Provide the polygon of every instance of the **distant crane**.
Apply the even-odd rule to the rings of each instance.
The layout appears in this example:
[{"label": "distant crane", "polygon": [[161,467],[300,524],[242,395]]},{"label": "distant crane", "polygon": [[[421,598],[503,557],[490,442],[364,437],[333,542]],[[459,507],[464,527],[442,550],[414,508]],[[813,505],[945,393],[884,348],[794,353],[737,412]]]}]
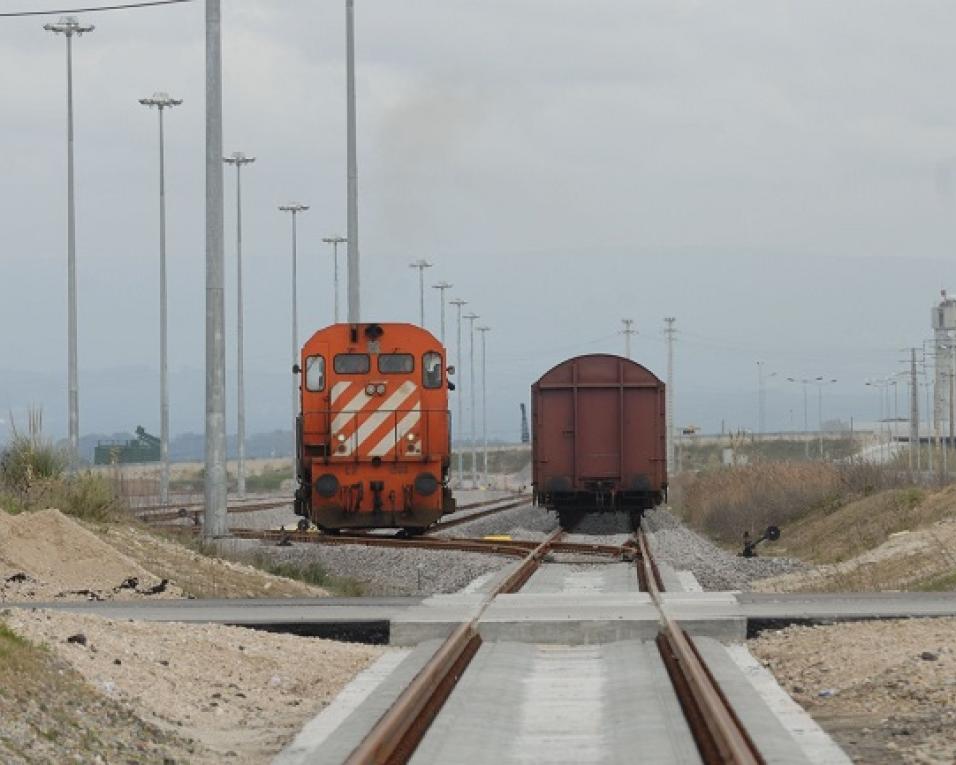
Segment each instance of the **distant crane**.
[{"label": "distant crane", "polygon": [[525,444],[530,443],[530,436],[529,429],[526,406],[524,403],[520,403],[521,419],[521,443]]}]

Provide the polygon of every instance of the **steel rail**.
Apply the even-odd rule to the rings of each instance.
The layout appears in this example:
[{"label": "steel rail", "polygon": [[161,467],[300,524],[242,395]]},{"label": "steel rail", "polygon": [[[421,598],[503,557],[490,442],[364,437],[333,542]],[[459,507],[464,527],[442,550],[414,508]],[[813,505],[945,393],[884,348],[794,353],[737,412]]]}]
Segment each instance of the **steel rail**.
[{"label": "steel rail", "polygon": [[409,761],[418,745],[480,646],[482,641],[477,629],[478,619],[497,594],[516,592],[534,572],[551,547],[565,533],[558,529],[528,552],[521,564],[489,594],[474,617],[454,630],[345,761],[345,765],[364,765],[386,763],[390,765],[401,765]]},{"label": "steel rail", "polygon": [[641,578],[660,614],[662,628],[657,639],[657,645],[703,759],[706,765],[764,765],[764,760],[686,633],[665,611],[661,597],[663,587],[659,573],[651,555],[643,531],[638,531],[638,541],[640,551],[639,566],[643,573]]}]

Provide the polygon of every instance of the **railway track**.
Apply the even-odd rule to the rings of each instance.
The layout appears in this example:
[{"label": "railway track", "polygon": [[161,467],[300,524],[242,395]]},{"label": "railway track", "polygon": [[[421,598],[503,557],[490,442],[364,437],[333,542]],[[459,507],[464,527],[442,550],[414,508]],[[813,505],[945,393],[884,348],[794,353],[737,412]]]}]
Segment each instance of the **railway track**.
[{"label": "railway track", "polygon": [[[552,552],[582,547],[563,540],[564,532],[558,529],[542,541],[509,545],[510,554],[521,550],[522,562],[485,597],[474,616],[454,630],[345,760],[348,765],[371,763],[406,763],[412,759],[439,713],[483,644],[477,624],[496,597],[519,592]],[[730,763],[737,765],[754,765],[765,762],[687,634],[667,614],[661,601],[662,581],[641,531],[625,547],[633,556],[636,576],[642,591],[647,592],[659,613],[660,629],[656,644],[701,761],[707,765]],[[594,545],[595,551],[606,546]]]}]

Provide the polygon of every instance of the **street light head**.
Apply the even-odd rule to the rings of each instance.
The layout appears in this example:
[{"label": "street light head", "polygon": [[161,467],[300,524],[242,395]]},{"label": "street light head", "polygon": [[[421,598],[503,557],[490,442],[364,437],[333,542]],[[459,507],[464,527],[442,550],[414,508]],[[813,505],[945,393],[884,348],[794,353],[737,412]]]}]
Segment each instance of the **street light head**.
[{"label": "street light head", "polygon": [[333,244],[345,243],[347,242],[347,238],[339,236],[333,236],[331,237],[323,237],[321,242]]},{"label": "street light head", "polygon": [[472,312],[473,313],[466,314],[463,318],[473,321],[479,318],[479,315]]},{"label": "street light head", "polygon": [[277,206],[280,211],[296,213],[308,210],[310,206],[295,202],[291,202],[284,205]]},{"label": "street light head", "polygon": [[424,259],[420,259],[409,264],[409,267],[422,269],[427,268],[432,266],[433,264]]},{"label": "street light head", "polygon": [[476,326],[475,329],[480,332],[487,332],[491,330],[492,329],[488,326]]},{"label": "street light head", "polygon": [[432,288],[443,290],[453,287],[453,284],[449,283],[446,281],[442,281],[438,283],[433,285],[432,284]]},{"label": "street light head", "polygon": [[468,301],[464,300],[460,298],[455,298],[449,301],[450,305],[460,306],[466,305]]},{"label": "street light head", "polygon": [[242,152],[233,152],[232,154],[223,158],[224,162],[231,165],[241,166],[255,162],[256,157],[246,155]]},{"label": "street light head", "polygon": [[156,107],[160,109],[176,106],[182,104],[182,99],[177,99],[173,98],[166,92],[159,91],[154,93],[151,97],[139,99],[140,104],[150,107]]},{"label": "street light head", "polygon": [[67,37],[74,35],[80,36],[85,33],[93,31],[95,29],[94,25],[81,25],[76,16],[63,16],[55,23],[44,24],[43,28],[48,31],[65,34]]}]

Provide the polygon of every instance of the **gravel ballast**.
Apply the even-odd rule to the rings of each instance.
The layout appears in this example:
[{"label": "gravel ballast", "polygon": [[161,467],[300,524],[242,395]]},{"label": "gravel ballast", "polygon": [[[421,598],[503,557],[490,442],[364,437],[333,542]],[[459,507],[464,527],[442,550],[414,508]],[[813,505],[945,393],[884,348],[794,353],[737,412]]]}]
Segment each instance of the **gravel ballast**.
[{"label": "gravel ballast", "polygon": [[647,531],[652,551],[660,563],[666,563],[676,569],[691,571],[705,590],[749,590],[753,581],[798,570],[804,567],[803,563],[793,559],[766,557],[743,558],[723,550],[682,523],[670,512],[662,507],[645,513],[644,527]]}]

